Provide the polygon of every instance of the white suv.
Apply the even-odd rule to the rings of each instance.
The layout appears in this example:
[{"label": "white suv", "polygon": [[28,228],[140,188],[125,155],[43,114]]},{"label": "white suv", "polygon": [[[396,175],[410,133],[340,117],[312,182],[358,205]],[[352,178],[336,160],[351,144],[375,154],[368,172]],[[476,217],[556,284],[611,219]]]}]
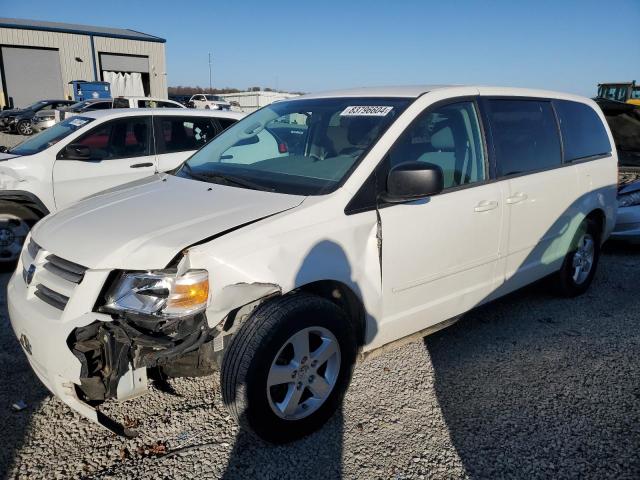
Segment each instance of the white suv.
[{"label": "white suv", "polygon": [[355,90],[301,97],[271,104],[235,124],[196,153],[176,172],[154,176],[86,200],[45,219],[35,227],[7,289],[11,324],[36,374],[49,389],[73,409],[117,433],[132,434],[115,419],[106,417],[96,406],[110,399],[124,400],[144,392],[150,380],[209,374],[220,365],[222,399],[242,426],[272,442],[293,440],[320,427],[338,407],[348,386],[356,357],[406,337],[435,331],[475,307],[551,274],[556,291],[570,297],[586,291],[594,276],[602,244],[615,222],[617,156],[602,113],[590,99],[546,91],[482,87],[408,87]]},{"label": "white suv", "polygon": [[184,109],[142,110],[127,109],[85,112],[57,124],[43,132],[0,154],[0,266],[15,265],[27,233],[32,225],[40,218],[82,198],[115,186],[176,168],[195,151],[223,130],[242,118],[242,114],[227,112],[200,112]]},{"label": "white suv", "polygon": [[228,110],[231,108],[231,104],[223,99],[222,97],[216,95],[206,94],[196,94],[191,97],[188,104],[192,104],[194,108],[203,109],[224,110]]}]

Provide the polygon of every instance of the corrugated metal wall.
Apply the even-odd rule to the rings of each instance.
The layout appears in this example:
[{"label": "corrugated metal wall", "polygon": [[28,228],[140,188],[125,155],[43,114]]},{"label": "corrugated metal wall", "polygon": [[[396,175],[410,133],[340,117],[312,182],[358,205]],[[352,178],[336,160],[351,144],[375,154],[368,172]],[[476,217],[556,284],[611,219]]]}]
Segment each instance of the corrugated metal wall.
[{"label": "corrugated metal wall", "polygon": [[[91,59],[91,41],[88,35],[7,28],[0,28],[0,45],[9,46],[23,46],[59,49],[61,70],[65,91],[65,96],[72,96],[72,90],[68,82],[72,80],[94,80],[93,61],[98,62],[99,52],[139,55],[145,55],[149,57],[150,71],[150,96],[162,98],[167,98],[165,51],[164,44],[159,42],[149,42],[93,36],[97,59]],[[0,107],[7,103],[0,90]],[[81,58],[82,62],[77,61],[76,57]]]}]

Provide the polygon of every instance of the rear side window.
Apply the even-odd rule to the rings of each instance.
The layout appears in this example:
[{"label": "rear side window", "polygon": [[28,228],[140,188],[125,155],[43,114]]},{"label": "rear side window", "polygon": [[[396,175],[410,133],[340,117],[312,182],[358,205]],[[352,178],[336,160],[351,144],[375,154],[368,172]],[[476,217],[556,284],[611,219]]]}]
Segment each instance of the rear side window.
[{"label": "rear side window", "polygon": [[129,100],[124,98],[115,98],[113,101],[113,108],[130,108]]},{"label": "rear side window", "polygon": [[158,154],[195,150],[199,149],[209,141],[214,138],[216,134],[216,130],[210,118],[202,117],[166,117],[156,117],[156,121],[159,129],[159,135],[156,137],[162,140],[158,142],[157,150]]},{"label": "rear side window", "polygon": [[524,173],[555,167],[561,165],[561,144],[555,116],[550,102],[545,101],[493,99],[488,101],[488,115],[491,125],[491,131],[496,155],[498,175],[501,176]]},{"label": "rear side window", "polygon": [[591,107],[585,104],[569,101],[559,100],[554,102],[560,123],[564,147],[564,158],[567,162],[598,155],[611,153],[611,147],[607,133],[601,119]]}]

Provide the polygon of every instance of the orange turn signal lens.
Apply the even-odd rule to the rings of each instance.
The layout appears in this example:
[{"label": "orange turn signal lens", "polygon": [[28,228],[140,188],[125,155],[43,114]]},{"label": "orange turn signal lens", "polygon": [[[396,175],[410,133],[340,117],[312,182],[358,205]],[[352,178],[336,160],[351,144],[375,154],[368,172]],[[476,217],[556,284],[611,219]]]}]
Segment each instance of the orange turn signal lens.
[{"label": "orange turn signal lens", "polygon": [[207,306],[209,295],[209,285],[208,272],[201,270],[194,270],[176,278],[170,292],[164,311],[165,313],[170,314],[182,313],[187,314],[202,310]]}]

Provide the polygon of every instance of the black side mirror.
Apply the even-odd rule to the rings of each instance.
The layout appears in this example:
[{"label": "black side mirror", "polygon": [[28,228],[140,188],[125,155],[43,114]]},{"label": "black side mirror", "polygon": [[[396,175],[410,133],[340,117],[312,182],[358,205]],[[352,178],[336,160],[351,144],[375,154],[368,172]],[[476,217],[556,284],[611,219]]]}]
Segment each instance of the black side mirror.
[{"label": "black side mirror", "polygon": [[386,191],[382,196],[383,200],[390,203],[399,203],[418,199],[434,195],[440,193],[444,187],[443,170],[438,166],[430,163],[413,161],[402,163],[392,168],[387,177],[387,187]]},{"label": "black side mirror", "polygon": [[1,147],[0,145],[0,153],[4,153],[8,151],[8,148],[6,146],[2,145]]},{"label": "black side mirror", "polygon": [[71,160],[80,160],[82,161],[91,159],[91,151],[89,147],[84,145],[78,144],[70,144],[63,149],[59,157],[60,159]]}]

